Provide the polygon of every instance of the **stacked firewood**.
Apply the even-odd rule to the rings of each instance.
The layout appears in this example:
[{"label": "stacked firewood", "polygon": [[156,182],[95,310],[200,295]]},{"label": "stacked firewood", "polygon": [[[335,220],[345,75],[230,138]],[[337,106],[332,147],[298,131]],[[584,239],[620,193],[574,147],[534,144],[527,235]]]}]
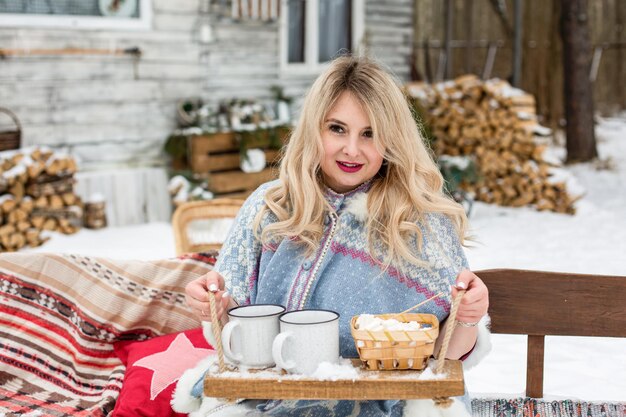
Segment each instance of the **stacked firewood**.
[{"label": "stacked firewood", "polygon": [[546,156],[547,140],[545,136],[551,135],[551,131],[538,123],[535,108],[535,100],[533,96],[513,87],[505,81],[499,80],[483,81],[473,75],[465,75],[453,80],[433,85],[422,83],[412,83],[407,86],[408,93],[415,101],[416,107],[422,114],[435,139],[434,146],[437,155],[469,156],[474,160],[478,173],[478,180],[472,183],[462,183],[461,187],[474,193],[478,200],[501,205],[517,207],[531,205],[541,210],[548,210],[565,213],[573,213],[575,198],[569,195],[565,183],[552,175],[552,167],[559,164]]},{"label": "stacked firewood", "polygon": [[75,161],[72,157],[55,153],[46,148],[28,148],[19,150],[0,152],[0,251],[16,251],[25,246],[35,247],[41,245],[48,238],[42,237],[42,231],[56,231],[66,234],[76,233],[82,224],[82,201],[74,192],[74,175],[77,169]]},{"label": "stacked firewood", "polygon": [[90,200],[85,202],[84,207],[84,227],[91,229],[98,229],[103,228],[107,226],[107,221],[105,207],[105,201],[103,197],[99,195],[95,196],[92,196]]}]

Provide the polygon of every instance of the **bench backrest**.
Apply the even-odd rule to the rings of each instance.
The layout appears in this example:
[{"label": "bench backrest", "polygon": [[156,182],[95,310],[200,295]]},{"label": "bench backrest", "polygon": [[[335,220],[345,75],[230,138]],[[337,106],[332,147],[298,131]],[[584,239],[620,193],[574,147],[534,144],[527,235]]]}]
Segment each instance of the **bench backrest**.
[{"label": "bench backrest", "polygon": [[520,334],[528,335],[526,396],[538,398],[543,397],[544,335],[626,337],[626,277],[507,269],[495,269],[475,272],[488,286],[490,301],[489,312],[492,322],[491,329],[493,333]]}]

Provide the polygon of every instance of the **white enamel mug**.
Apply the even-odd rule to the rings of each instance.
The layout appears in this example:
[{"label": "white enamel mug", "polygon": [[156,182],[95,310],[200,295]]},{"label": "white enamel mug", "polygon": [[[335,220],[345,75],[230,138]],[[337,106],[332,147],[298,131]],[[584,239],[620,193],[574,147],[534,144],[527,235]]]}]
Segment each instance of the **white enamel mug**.
[{"label": "white enamel mug", "polygon": [[236,364],[254,368],[270,367],[275,365],[272,355],[272,344],[279,331],[279,317],[285,310],[284,306],[267,304],[259,304],[236,307],[228,311],[229,321],[222,330],[222,344],[225,356]]},{"label": "white enamel mug", "polygon": [[339,314],[333,311],[309,309],[288,312],[280,315],[280,334],[275,338],[272,349],[274,360],[277,366],[291,373],[310,375],[314,373],[320,363],[324,362],[337,363],[339,358]]}]

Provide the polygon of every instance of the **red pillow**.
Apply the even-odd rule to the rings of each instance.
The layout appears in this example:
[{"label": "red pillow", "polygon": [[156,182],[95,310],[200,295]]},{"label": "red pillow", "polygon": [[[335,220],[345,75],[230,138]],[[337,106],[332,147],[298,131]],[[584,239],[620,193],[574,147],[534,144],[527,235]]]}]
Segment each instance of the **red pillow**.
[{"label": "red pillow", "polygon": [[194,367],[199,361],[214,352],[212,348],[207,342],[203,335],[202,328],[166,335],[139,342],[135,341],[126,341],[114,343],[114,350],[119,359],[127,366],[121,391],[113,412],[114,417],[136,416],[165,417],[181,417],[187,415],[178,413],[172,410],[170,403],[177,381],[187,369]]}]

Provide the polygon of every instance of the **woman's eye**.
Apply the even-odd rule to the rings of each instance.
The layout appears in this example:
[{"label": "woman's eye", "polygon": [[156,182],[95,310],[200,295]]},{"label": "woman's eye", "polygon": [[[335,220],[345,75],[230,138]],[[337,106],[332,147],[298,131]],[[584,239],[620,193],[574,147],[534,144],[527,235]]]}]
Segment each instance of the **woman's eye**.
[{"label": "woman's eye", "polygon": [[344,131],[343,127],[339,125],[333,124],[332,123],[329,127],[329,130],[336,133],[343,133]]},{"label": "woman's eye", "polygon": [[363,136],[367,137],[368,138],[372,138],[373,136],[373,132],[370,130],[363,132]]}]

